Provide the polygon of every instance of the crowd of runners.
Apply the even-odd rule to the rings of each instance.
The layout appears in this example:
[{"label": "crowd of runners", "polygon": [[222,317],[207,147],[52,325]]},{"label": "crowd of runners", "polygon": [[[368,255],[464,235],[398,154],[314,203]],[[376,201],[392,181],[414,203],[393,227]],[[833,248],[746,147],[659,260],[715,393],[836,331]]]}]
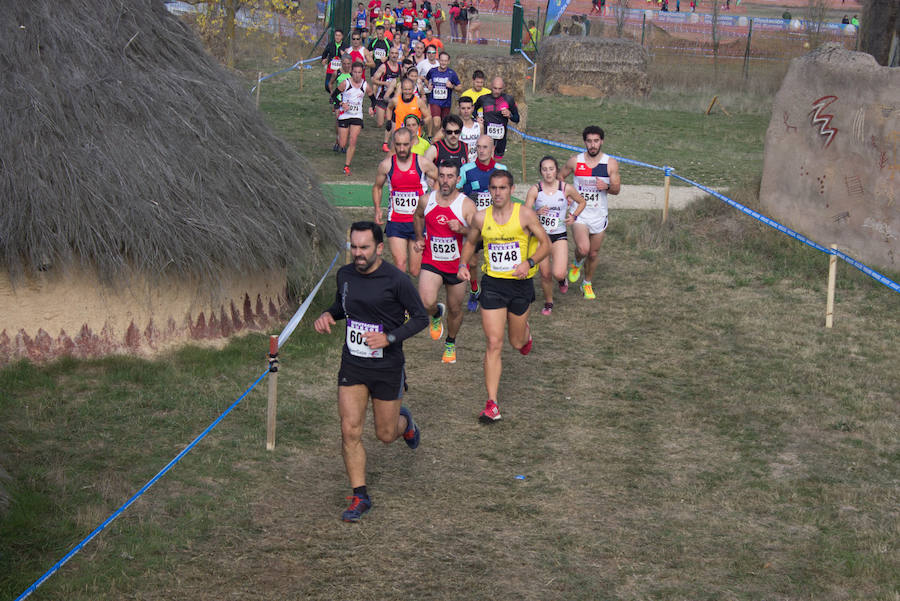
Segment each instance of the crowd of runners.
[{"label": "crowd of runners", "polygon": [[[331,96],[337,123],[334,151],[345,155],[343,171],[348,176],[364,120],[363,99],[369,98],[368,114],[385,133],[380,146],[370,151],[383,153],[372,189],[373,220],[353,223],[350,234],[351,263],[338,270],[336,300],[315,322],[316,332],[329,333],[337,320],[346,319],[346,333],[338,379],[343,457],[354,495],[342,519],[356,522],[372,505],[365,485],[365,452],[361,439],[368,401],[372,399],[376,436],[386,444],[402,437],[410,448],[418,447],[420,434],[408,408],[400,403],[407,385],[402,341],[427,328],[433,341],[443,340],[442,362],[452,364],[457,360],[457,337],[466,311],[479,312],[486,341],[483,369],[487,400],[477,419],[490,424],[501,419],[498,399],[504,338],[524,356],[532,351],[534,343],[529,322],[530,308],[536,297],[533,277],[540,273],[544,316],[552,316],[555,294],[566,294],[570,285],[579,282],[584,299],[595,299],[592,280],[608,221],[607,195],[621,191],[617,161],[602,152],[604,131],[594,124],[583,129],[584,150],[560,165],[552,155],[539,160],[540,180],[528,189],[524,204],[512,201],[514,178],[503,163],[509,123],[519,123],[518,107],[499,76],[488,81],[482,69],[472,72],[472,87],[465,90],[438,38],[429,30],[422,39],[410,38],[417,25],[388,38],[384,24],[375,24],[375,35],[365,43],[363,27],[352,30],[349,45],[339,30],[321,58],[326,69],[325,88]],[[568,264],[570,230],[574,244],[574,262]],[[385,237],[394,265],[383,259]],[[385,184],[388,188],[386,216],[381,205]]]}]

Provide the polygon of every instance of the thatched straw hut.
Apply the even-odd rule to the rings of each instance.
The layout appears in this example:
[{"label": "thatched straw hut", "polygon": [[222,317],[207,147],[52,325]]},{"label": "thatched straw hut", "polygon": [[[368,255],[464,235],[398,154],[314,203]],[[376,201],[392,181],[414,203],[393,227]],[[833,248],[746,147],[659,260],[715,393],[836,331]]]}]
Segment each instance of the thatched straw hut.
[{"label": "thatched straw hut", "polygon": [[299,259],[310,271],[344,239],[338,215],[329,207],[305,160],[272,134],[251,102],[246,87],[209,57],[188,28],[169,14],[160,0],[83,0],[72,2],[4,2],[0,41],[0,129],[4,142],[0,148],[0,364],[23,356],[38,360],[66,353],[84,357],[113,352],[147,352],[171,342],[227,336],[235,332],[270,325],[287,301],[286,274]]},{"label": "thatched straw hut", "polygon": [[650,93],[650,84],[647,69],[649,58],[647,51],[638,44],[630,40],[614,38],[580,37],[559,35],[546,37],[541,43],[538,58],[538,86],[545,91],[570,95],[580,95],[600,97],[612,94],[621,95],[644,96]]}]

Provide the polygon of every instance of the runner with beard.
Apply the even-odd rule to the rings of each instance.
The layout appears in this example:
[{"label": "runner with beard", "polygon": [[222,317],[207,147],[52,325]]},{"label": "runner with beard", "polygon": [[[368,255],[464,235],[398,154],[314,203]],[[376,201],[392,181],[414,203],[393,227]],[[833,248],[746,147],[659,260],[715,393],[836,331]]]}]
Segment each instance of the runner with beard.
[{"label": "runner with beard", "polygon": [[388,220],[385,232],[395,265],[402,271],[408,271],[414,277],[419,275],[422,254],[415,249],[414,215],[420,197],[424,194],[422,183],[423,177],[427,177],[434,181],[438,178],[437,168],[428,160],[411,152],[413,132],[403,127],[393,133],[393,146],[395,153],[387,157],[379,163],[375,182],[372,189],[375,223],[380,225],[383,221],[381,209],[382,194],[385,183],[389,183],[389,199]]},{"label": "runner with beard", "polygon": [[436,140],[424,155],[436,165],[440,165],[444,162],[449,161],[456,165],[458,170],[466,163],[469,152],[467,146],[459,141],[463,121],[456,115],[449,115],[442,120],[442,128],[443,136],[441,140]]},{"label": "runner with beard", "polygon": [[372,76],[372,84],[379,86],[375,99],[376,122],[379,127],[385,127],[382,151],[386,152],[390,151],[388,144],[390,134],[392,127],[390,120],[386,121],[386,116],[391,117],[387,110],[389,93],[394,81],[400,76],[401,68],[399,62],[399,48],[391,47],[388,52],[386,61],[382,63]]},{"label": "runner with beard", "polygon": [[565,180],[570,174],[574,174],[574,185],[586,202],[586,207],[573,225],[573,232],[576,244],[575,261],[569,268],[568,280],[573,283],[578,280],[583,267],[584,271],[581,287],[585,299],[596,299],[592,286],[593,275],[598,261],[599,250],[603,243],[608,222],[607,194],[619,194],[621,186],[618,162],[601,151],[605,135],[602,128],[592,125],[583,129],[583,138],[586,150],[568,160],[560,173],[560,179]]},{"label": "runner with beard", "polygon": [[530,307],[535,298],[534,286],[531,280],[537,270],[537,264],[549,254],[550,241],[533,210],[511,200],[514,181],[511,173],[502,170],[493,172],[489,183],[493,206],[476,213],[470,224],[460,260],[458,276],[466,281],[476,276],[469,271],[467,262],[474,254],[478,242],[483,240],[484,258],[480,297],[482,324],[487,341],[484,363],[485,385],[488,399],[478,419],[486,423],[494,423],[502,418],[497,403],[502,368],[502,355],[504,332],[508,327],[508,338],[511,345],[523,355],[530,354],[533,344],[528,319]]},{"label": "runner with beard", "polygon": [[402,436],[408,447],[414,450],[420,443],[420,432],[408,409],[401,405],[405,380],[405,360],[401,342],[425,328],[428,322],[427,315],[418,294],[406,274],[383,261],[383,235],[380,227],[371,222],[357,222],[351,225],[350,248],[354,263],[343,266],[337,273],[337,293],[333,305],[316,319],[313,329],[320,334],[330,334],[337,320],[346,319],[346,332],[338,378],[338,406],[341,425],[342,455],[353,492],[350,505],[342,514],[343,521],[356,522],[373,506],[366,485],[366,453],[362,438],[368,403],[372,399],[375,432],[378,439],[388,445]]},{"label": "runner with beard", "polygon": [[[456,340],[463,318],[462,305],[466,288],[465,283],[458,277],[459,261],[464,234],[476,211],[473,201],[455,189],[460,175],[458,164],[452,161],[443,161],[438,164],[437,189],[420,199],[414,218],[417,251],[423,253],[422,264],[418,284],[419,293],[428,313],[431,317],[430,334],[433,340],[439,340],[444,331],[442,316],[447,315],[447,334],[442,359],[443,363],[456,363]],[[439,291],[442,284],[446,289],[446,305],[437,301]]]},{"label": "runner with beard", "polygon": [[506,147],[509,122],[518,123],[520,118],[515,101],[511,95],[504,93],[505,87],[504,80],[500,77],[495,77],[492,82],[491,94],[479,97],[475,104],[475,110],[483,112],[480,117],[485,133],[495,141],[495,149],[494,156],[500,160],[504,155]]},{"label": "runner with beard", "polygon": [[[492,198],[489,186],[490,178],[496,170],[507,170],[505,165],[496,162],[494,158],[494,140],[486,135],[482,135],[476,143],[476,160],[465,164],[461,170],[460,181],[457,187],[474,202],[477,210],[483,210],[491,206]],[[477,311],[478,305],[478,297],[480,292],[477,278],[470,278],[471,292],[467,304],[467,309],[471,312]],[[478,265],[478,255],[473,253],[471,261],[468,265],[470,272],[474,273]],[[475,251],[480,251],[482,247],[478,246]]]}]

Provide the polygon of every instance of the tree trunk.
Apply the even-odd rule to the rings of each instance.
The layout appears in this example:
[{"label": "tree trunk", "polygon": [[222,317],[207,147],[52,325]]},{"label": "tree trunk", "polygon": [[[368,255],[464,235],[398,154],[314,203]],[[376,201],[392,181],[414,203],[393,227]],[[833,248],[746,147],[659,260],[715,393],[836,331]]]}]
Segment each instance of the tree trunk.
[{"label": "tree trunk", "polygon": [[225,0],[225,20],[224,27],[225,31],[226,57],[226,66],[230,69],[234,69],[234,45],[235,31],[236,9],[234,0]]},{"label": "tree trunk", "polygon": [[895,33],[900,37],[900,4],[895,0],[865,0],[860,23],[860,50],[873,56],[879,64],[887,66],[888,64],[892,39]]}]

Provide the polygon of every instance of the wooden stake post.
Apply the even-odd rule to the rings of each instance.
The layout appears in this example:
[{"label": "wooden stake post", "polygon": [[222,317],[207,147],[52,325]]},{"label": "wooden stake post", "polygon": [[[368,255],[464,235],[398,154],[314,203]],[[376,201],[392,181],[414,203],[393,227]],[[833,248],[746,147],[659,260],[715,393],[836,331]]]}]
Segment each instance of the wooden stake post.
[{"label": "wooden stake post", "polygon": [[[829,266],[827,294],[825,328],[833,328],[834,296],[835,292],[837,256],[834,254],[829,255]],[[836,250],[838,245],[832,244],[830,249]]]},{"label": "wooden stake post", "polygon": [[266,447],[267,451],[272,451],[275,447],[276,417],[277,411],[277,387],[278,365],[278,335],[271,335],[270,339],[268,359],[269,366],[268,389]]},{"label": "wooden stake post", "polygon": [[670,187],[671,171],[672,171],[670,167],[664,167],[664,201],[662,221],[664,223],[666,223],[668,218],[668,213],[670,193]]},{"label": "wooden stake post", "polygon": [[260,104],[260,96],[262,76],[262,72],[258,72],[258,80],[256,88],[256,108],[259,108]]},{"label": "wooden stake post", "polygon": [[298,67],[299,75],[299,90],[301,91],[303,90],[304,78],[304,67],[305,66],[301,65]]},{"label": "wooden stake post", "polygon": [[533,67],[532,86],[532,93],[534,94],[536,91],[537,68],[537,67],[536,61]]},{"label": "wooden stake post", "polygon": [[527,182],[526,173],[526,141],[524,137],[524,131],[521,139],[522,157],[522,181],[523,183]]}]

